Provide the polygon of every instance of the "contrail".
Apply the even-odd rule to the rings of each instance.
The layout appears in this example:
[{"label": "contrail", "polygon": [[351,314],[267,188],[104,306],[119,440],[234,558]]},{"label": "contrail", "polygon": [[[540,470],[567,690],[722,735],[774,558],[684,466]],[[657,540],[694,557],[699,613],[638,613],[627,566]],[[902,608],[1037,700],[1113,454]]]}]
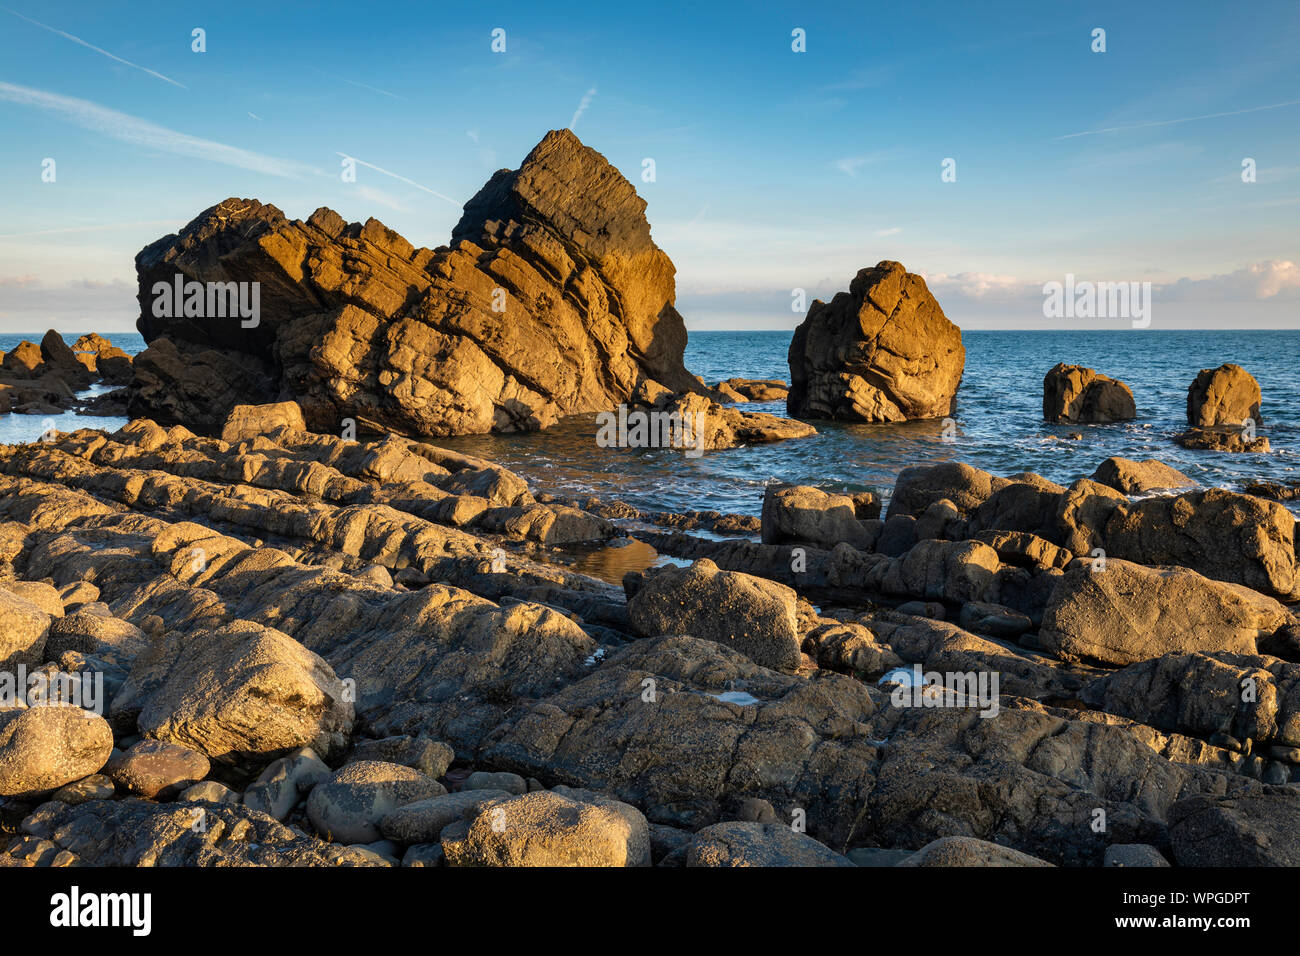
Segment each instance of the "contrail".
[{"label": "contrail", "polygon": [[94,51],[115,61],[143,72],[168,83],[183,89],[189,89],[175,80],[162,74],[119,57],[78,37],[35,20],[7,8],[0,7],[5,11],[28,22]]},{"label": "contrail", "polygon": [[406,101],[406,97],[363,83],[356,81],[349,80],[344,78],[343,81],[349,84],[387,96],[396,99]]},{"label": "contrail", "polygon": [[596,87],[591,87],[582,98],[578,107],[573,116],[568,130],[573,131],[577,123],[586,111],[597,92]]},{"label": "contrail", "polygon": [[231,166],[288,178],[301,178],[307,174],[323,175],[320,171],[307,165],[264,155],[217,142],[188,135],[89,101],[7,83],[0,81],[0,99],[37,108],[57,115],[77,125],[122,141],[192,158],[207,160]]},{"label": "contrail", "polygon": [[1170,120],[1148,122],[1079,132],[1055,137],[1059,140],[1106,133],[1144,128],[1166,126],[1208,119],[1225,117],[1300,105],[1300,100],[1294,100],[1280,103],[1238,110]]},{"label": "contrail", "polygon": [[335,152],[339,156],[351,160],[357,164],[373,170],[431,194],[456,206],[462,206],[457,201],[439,192],[400,175],[373,164],[366,162],[342,152]]},{"label": "contrail", "polygon": [[0,234],[0,240],[6,240],[51,235],[105,231],[129,228],[156,227],[178,227],[185,224],[182,220],[150,220],[97,225],[57,228],[22,233]]}]

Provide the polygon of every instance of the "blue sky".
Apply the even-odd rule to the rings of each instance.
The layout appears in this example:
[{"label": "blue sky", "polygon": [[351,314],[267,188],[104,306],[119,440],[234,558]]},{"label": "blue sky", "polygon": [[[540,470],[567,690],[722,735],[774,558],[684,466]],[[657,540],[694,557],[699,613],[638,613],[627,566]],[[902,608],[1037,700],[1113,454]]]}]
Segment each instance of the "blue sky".
[{"label": "blue sky", "polygon": [[[134,254],[227,196],[257,197],[300,219],[325,204],[352,221],[375,216],[421,246],[445,244],[465,202],[496,168],[515,166],[547,130],[569,126],[628,176],[646,199],[654,237],[678,266],[678,306],[691,328],[793,328],[792,289],[824,298],[845,287],[858,269],[889,257],[926,276],[949,317],[965,328],[1084,327],[1086,321],[1044,319],[1042,284],[1065,278],[1153,283],[1153,327],[1296,327],[1300,301],[1300,3],[1071,3],[735,4],[495,4],[488,10],[390,2],[375,14],[364,3],[283,4],[67,3],[0,0],[0,332],[134,328]],[[341,152],[362,162],[355,184],[339,178]],[[491,31],[506,30],[506,53],[491,52]],[[791,51],[793,29],[806,30],[806,53]],[[941,182],[943,159],[956,160],[956,182]],[[1256,182],[1242,183],[1242,160],[1256,160]],[[206,53],[191,51],[195,27],[206,30]],[[1092,52],[1094,28],[1106,30],[1106,52]],[[55,182],[41,182],[44,159],[55,159]],[[640,181],[646,157],[655,160],[656,181]]]}]

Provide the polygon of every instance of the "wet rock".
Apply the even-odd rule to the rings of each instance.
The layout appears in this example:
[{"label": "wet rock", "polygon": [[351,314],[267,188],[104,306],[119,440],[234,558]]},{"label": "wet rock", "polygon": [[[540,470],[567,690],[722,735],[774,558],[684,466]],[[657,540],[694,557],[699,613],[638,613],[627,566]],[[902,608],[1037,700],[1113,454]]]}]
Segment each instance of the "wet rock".
[{"label": "wet rock", "polygon": [[762,380],[738,378],[731,378],[719,383],[719,390],[724,386],[738,394],[743,400],[759,402],[777,401],[786,399],[788,392],[785,381],[779,380]]},{"label": "wet rock", "polygon": [[449,866],[649,866],[651,861],[650,835],[644,816],[632,806],[590,792],[566,789],[564,793],[552,790],[530,793],[483,807],[473,822],[454,832],[443,831],[442,843]]},{"label": "wet rock", "polygon": [[1202,369],[1189,387],[1187,395],[1187,420],[1189,426],[1241,425],[1247,420],[1252,420],[1256,427],[1263,422],[1260,414],[1261,392],[1258,382],[1243,368],[1234,364],[1225,364],[1216,369]]},{"label": "wet rock", "polygon": [[784,866],[815,867],[843,867],[856,865],[848,859],[803,833],[795,832],[788,824],[738,821],[715,824],[700,830],[692,839],[687,855],[687,867],[761,867]]},{"label": "wet rock", "polygon": [[376,761],[363,761],[345,765],[328,780],[314,787],[308,799],[307,814],[317,833],[334,842],[349,843],[370,843],[381,839],[380,821],[397,808],[446,793],[445,787],[413,768]]},{"label": "wet rock", "polygon": [[1259,636],[1272,633],[1289,619],[1285,609],[1279,602],[1244,587],[1211,580],[1182,567],[1150,568],[1110,558],[1102,571],[1083,565],[1069,569],[1056,587],[1045,611],[1039,640],[1046,649],[1068,660],[1085,660],[1120,666],[1170,653],[1197,651],[1254,654]]},{"label": "wet rock", "polygon": [[1182,447],[1193,450],[1204,450],[1237,453],[1268,453],[1272,447],[1267,437],[1253,435],[1251,430],[1235,425],[1212,426],[1194,427],[1174,437],[1175,442]]},{"label": "wet rock", "polygon": [[206,756],[176,744],[160,740],[140,740],[124,753],[108,762],[105,771],[121,787],[128,791],[150,799],[168,800],[207,776],[211,765]]},{"label": "wet rock", "polygon": [[715,563],[704,558],[688,568],[665,568],[647,576],[639,590],[629,598],[628,619],[636,632],[645,636],[687,634],[733,647],[760,665],[793,670],[799,663],[799,643],[795,613],[796,595],[792,589],[753,575],[719,570]]},{"label": "wet rock", "polygon": [[1105,423],[1135,419],[1137,415],[1134,399],[1129,385],[1082,366],[1059,363],[1046,373],[1043,385],[1043,417],[1047,422],[1076,424],[1081,423]]},{"label": "wet rock", "polygon": [[1155,490],[1165,490],[1191,487],[1196,483],[1177,470],[1156,460],[1137,461],[1113,456],[1103,461],[1092,476],[1092,480],[1108,486],[1126,495],[1140,494]]},{"label": "wet rock", "polygon": [[[664,395],[654,405],[652,414],[672,415],[671,421],[686,423],[680,435],[676,427],[670,432],[668,446],[695,452],[723,449],[817,435],[816,428],[803,422],[759,412],[745,412],[717,403],[702,394]],[[659,441],[663,440],[661,431]]]},{"label": "wet rock", "polygon": [[34,706],[29,708],[0,710],[0,796],[27,798],[37,797],[95,773],[108,761],[113,744],[111,729],[103,718],[79,708],[63,706]]},{"label": "wet rock", "polygon": [[907,272],[898,262],[884,261],[873,268],[861,269],[852,281],[848,292],[838,293],[830,303],[815,300],[794,334],[789,350],[791,385],[787,402],[789,414],[798,417],[888,422],[941,417],[952,413],[964,366],[965,353],[959,329],[947,319],[921,277]]}]

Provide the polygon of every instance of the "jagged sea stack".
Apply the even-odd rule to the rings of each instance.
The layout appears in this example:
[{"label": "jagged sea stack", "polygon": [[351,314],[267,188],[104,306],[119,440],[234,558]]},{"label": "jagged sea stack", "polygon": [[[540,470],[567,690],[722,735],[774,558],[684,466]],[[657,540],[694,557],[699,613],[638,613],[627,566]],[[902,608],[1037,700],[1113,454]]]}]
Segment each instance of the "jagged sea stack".
[{"label": "jagged sea stack", "polygon": [[922,277],[907,272],[899,262],[885,261],[857,272],[848,292],[837,293],[829,303],[816,300],[795,332],[788,353],[792,381],[787,403],[789,414],[796,417],[871,422],[889,422],[942,417],[955,412],[955,395],[963,374],[965,353],[959,328],[947,319]]},{"label": "jagged sea stack", "polygon": [[[376,220],[350,224],[325,207],[301,222],[255,200],[229,199],[205,211],[178,234],[162,238],[137,255],[141,332],[150,347],[137,358],[130,394],[130,414],[213,431],[235,405],[297,400],[311,429],[336,432],[349,417],[364,429],[428,436],[537,429],[566,414],[605,409],[626,400],[648,379],[675,391],[702,389],[682,363],[687,331],[675,307],[674,265],[651,239],[643,201],[615,167],[567,131],[551,131],[516,169],[499,171],[467,204],[449,247],[418,249]],[[158,315],[156,290],[174,286],[178,273],[188,283],[258,283],[260,312],[255,321],[205,303],[197,315]]]}]

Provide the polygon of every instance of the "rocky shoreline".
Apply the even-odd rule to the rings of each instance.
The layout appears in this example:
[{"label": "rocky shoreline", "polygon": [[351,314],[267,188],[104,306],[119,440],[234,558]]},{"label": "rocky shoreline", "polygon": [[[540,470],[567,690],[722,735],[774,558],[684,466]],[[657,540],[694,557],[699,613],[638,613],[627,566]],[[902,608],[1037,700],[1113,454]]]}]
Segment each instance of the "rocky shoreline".
[{"label": "rocky shoreline", "polygon": [[[284,424],[285,408],[239,409],[220,440],[139,419],[112,435],[90,429],[0,450],[3,668],[72,679],[103,675],[103,717],[45,705],[0,711],[0,771],[7,863],[32,865],[181,863],[726,865],[995,863],[1241,865],[1297,862],[1293,822],[1300,808],[1300,625],[1288,603],[1300,597],[1294,518],[1278,503],[1218,489],[1149,495],[1170,476],[1158,463],[1110,462],[1066,488],[1027,474],[1002,479],[956,463],[911,469],[899,479],[882,520],[879,501],[771,485],[758,537],[718,540],[628,519],[617,502],[538,500],[516,474],[406,438],[353,443]],[[565,550],[628,538],[692,563],[628,574],[622,588],[566,569]],[[998,675],[993,695],[964,700],[943,683],[949,675]],[[940,679],[909,696],[913,670]]]},{"label": "rocky shoreline", "polygon": [[[889,495],[770,483],[755,515],[645,512],[617,500],[541,493],[509,468],[439,446],[444,436],[543,429],[566,415],[596,412],[602,444],[683,455],[817,434],[810,420],[890,423],[954,415],[965,359],[961,338],[920,277],[889,260],[858,272],[845,292],[812,305],[789,346],[791,382],[732,378],[709,385],[686,370],[671,260],[651,241],[643,201],[614,168],[570,133],[555,131],[471,198],[448,246],[418,250],[376,220],[349,224],[327,208],[300,222],[257,200],[225,200],[137,256],[144,351],[132,360],[95,335],[68,346],[53,332],[4,356],[2,388],[15,412],[44,413],[96,380],[122,386],[94,403],[130,417],[120,430],[52,431],[0,454],[0,866],[1246,866],[1300,864],[1300,553],[1289,485],[1204,489],[1166,463],[1110,458],[1064,485],[1027,472],[1001,477],[953,460],[905,468]],[[1261,451],[1259,385],[1243,368],[1204,370],[1188,390],[1188,442],[1223,451]],[[1092,369],[1060,363],[1044,378],[1044,421],[1086,425],[1135,417],[1132,389]],[[792,418],[744,410],[746,402],[784,400]]]}]

